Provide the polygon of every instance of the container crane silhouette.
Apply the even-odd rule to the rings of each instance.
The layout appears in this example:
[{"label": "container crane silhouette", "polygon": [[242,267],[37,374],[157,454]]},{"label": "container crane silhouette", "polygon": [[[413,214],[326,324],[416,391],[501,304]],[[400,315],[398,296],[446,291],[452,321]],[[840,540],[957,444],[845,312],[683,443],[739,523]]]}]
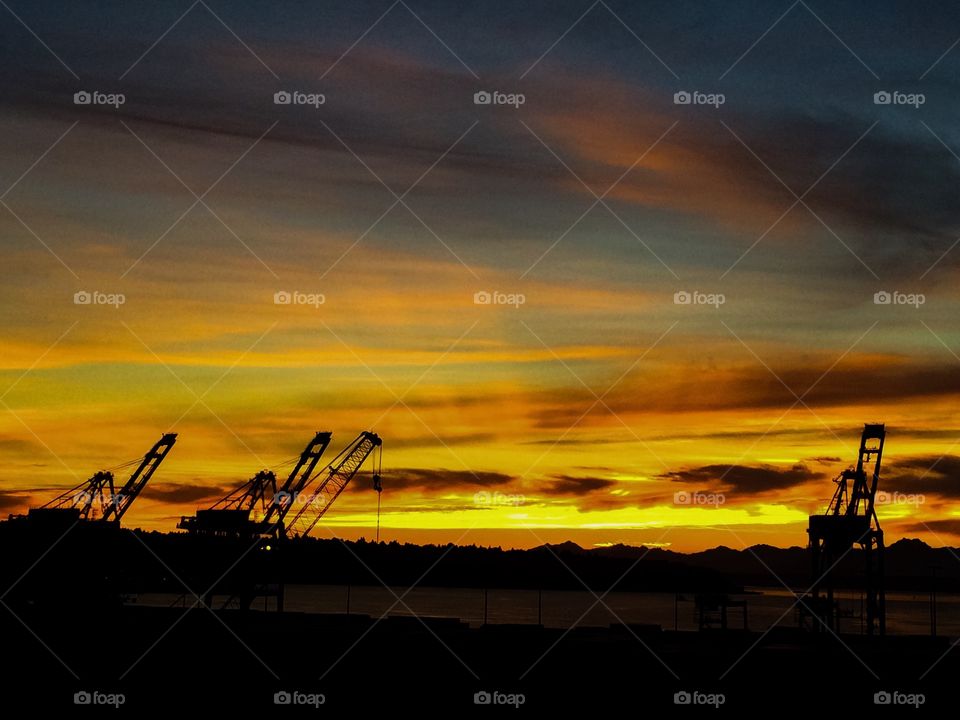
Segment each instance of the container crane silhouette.
[{"label": "container crane silhouette", "polygon": [[40,507],[30,509],[27,517],[34,522],[54,522],[59,523],[79,520],[118,524],[176,442],[177,434],[169,433],[163,435],[143,457],[126,464],[138,463],[130,477],[120,489],[116,490],[114,473],[109,470],[99,470],[88,480],[66,491]]},{"label": "container crane silhouette", "polygon": [[864,583],[865,627],[868,634],[885,634],[884,547],[883,532],[880,526],[875,507],[885,436],[885,426],[881,424],[864,424],[856,468],[844,469],[835,480],[837,487],[825,515],[810,515],[808,531],[813,583],[809,595],[808,610],[815,617],[814,629],[819,630],[821,626],[836,631],[838,623],[838,607],[834,596],[837,566],[854,547],[860,547],[864,562]]}]

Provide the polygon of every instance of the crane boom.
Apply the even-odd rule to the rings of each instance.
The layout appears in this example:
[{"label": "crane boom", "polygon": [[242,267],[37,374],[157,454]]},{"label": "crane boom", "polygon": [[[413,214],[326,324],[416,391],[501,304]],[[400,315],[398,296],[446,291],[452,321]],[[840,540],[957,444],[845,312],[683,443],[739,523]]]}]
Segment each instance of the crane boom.
[{"label": "crane boom", "polygon": [[106,521],[113,520],[119,522],[150,479],[157,468],[175,444],[177,437],[176,433],[168,433],[163,435],[143,458],[137,468],[117,494],[113,498],[102,519]]},{"label": "crane boom", "polygon": [[280,526],[295,501],[312,479],[315,469],[332,438],[332,432],[317,432],[301,454],[298,462],[279,491],[275,493],[263,521],[264,526],[268,532]]},{"label": "crane boom", "polygon": [[[836,516],[843,515],[850,517],[864,517],[878,525],[874,504],[879,478],[885,434],[884,424],[866,424],[863,430],[856,469],[843,470],[836,480],[837,488],[831,501],[827,514]],[[868,478],[866,468],[871,462],[873,467]]]},{"label": "crane boom", "polygon": [[309,534],[358,471],[369,456],[376,451],[374,474],[374,487],[380,489],[380,454],[382,450],[382,440],[377,434],[364,431],[335,458],[329,467],[327,476],[307,498],[293,519],[286,528],[286,534],[296,537],[303,537]]}]

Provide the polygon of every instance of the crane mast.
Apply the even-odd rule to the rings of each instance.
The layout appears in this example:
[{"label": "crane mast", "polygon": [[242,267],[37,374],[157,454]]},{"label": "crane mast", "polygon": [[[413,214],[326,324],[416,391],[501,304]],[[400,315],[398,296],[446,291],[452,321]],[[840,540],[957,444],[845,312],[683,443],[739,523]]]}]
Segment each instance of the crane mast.
[{"label": "crane mast", "polygon": [[330,443],[332,436],[331,432],[318,432],[302,453],[297,464],[291,472],[283,486],[274,495],[263,522],[267,531],[272,532],[278,529],[283,533],[283,522],[290,509],[313,478],[315,469],[322,455]]}]

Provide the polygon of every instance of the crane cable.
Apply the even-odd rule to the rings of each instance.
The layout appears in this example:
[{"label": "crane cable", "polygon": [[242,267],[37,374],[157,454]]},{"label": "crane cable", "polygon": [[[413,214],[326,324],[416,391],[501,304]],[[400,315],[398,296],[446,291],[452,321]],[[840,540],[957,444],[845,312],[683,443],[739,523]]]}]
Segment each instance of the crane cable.
[{"label": "crane cable", "polygon": [[106,468],[103,470],[111,472],[116,471],[130,467],[139,463],[147,456],[145,454],[133,459],[116,465],[111,467]]},{"label": "crane cable", "polygon": [[[72,493],[75,493],[83,488],[89,487],[92,479],[91,478],[81,482],[74,486],[61,490],[60,494],[42,506],[45,507],[55,502],[64,498]],[[108,468],[103,468],[101,472],[108,472],[112,473],[119,470],[132,466],[142,461],[147,456],[144,455]],[[60,490],[60,488],[54,487],[54,491]]]},{"label": "crane cable", "polygon": [[382,492],[378,490],[377,518],[376,539],[376,543],[379,544],[380,540],[380,524],[381,502],[381,498]]},{"label": "crane cable", "polygon": [[374,481],[378,499],[377,508],[376,544],[380,543],[380,527],[381,507],[382,485],[381,477],[382,465],[382,445],[377,448],[377,460],[374,471]]}]

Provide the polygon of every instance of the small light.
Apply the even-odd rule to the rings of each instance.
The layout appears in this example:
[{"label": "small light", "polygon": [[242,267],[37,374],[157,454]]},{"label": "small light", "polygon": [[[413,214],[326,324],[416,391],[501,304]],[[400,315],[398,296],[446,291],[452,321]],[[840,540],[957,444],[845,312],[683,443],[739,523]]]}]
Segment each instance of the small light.
[{"label": "small light", "polygon": [[265,550],[268,551],[272,550],[271,549],[271,547],[269,544],[265,546]]}]

